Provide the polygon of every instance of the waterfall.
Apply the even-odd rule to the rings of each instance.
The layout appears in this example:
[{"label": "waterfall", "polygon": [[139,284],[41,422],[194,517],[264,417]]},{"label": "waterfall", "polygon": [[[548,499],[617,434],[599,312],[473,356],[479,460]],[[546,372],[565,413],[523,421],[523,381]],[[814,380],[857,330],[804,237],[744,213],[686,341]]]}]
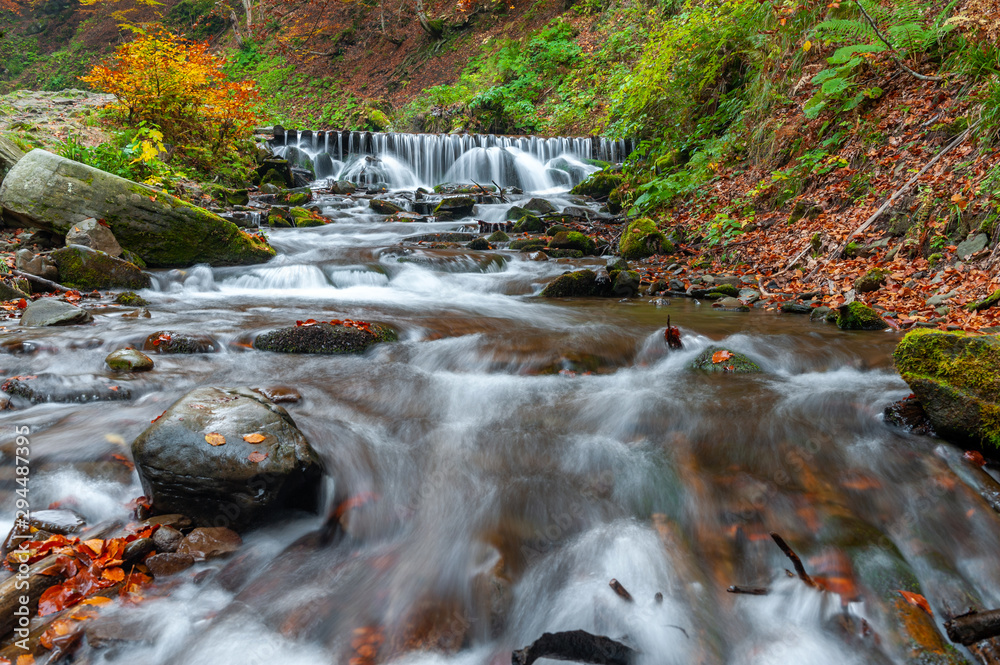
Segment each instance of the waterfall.
[{"label": "waterfall", "polygon": [[514,187],[533,192],[567,189],[600,168],[592,162],[598,160],[615,164],[624,161],[632,148],[631,141],[589,137],[566,137],[506,136],[471,134],[414,134],[374,132],[290,130],[277,132],[271,144],[277,155],[286,156],[294,165],[311,169],[319,180],[347,180],[364,185],[384,184],[392,189],[431,187],[443,183],[495,183],[504,188]]}]

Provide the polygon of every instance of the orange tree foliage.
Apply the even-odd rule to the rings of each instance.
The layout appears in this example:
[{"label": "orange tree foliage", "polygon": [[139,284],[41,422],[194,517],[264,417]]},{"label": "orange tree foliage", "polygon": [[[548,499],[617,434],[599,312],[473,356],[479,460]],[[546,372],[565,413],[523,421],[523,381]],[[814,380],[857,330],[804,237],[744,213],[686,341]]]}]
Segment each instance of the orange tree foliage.
[{"label": "orange tree foliage", "polygon": [[225,60],[210,53],[206,43],[190,41],[162,29],[154,28],[140,33],[134,41],[121,45],[109,61],[96,66],[82,80],[98,90],[114,95],[117,101],[112,107],[124,124],[134,127],[157,127],[162,134],[164,142],[175,145],[190,157],[202,162],[225,153],[238,141],[249,138],[257,121],[258,93],[253,81],[230,81],[222,70]]}]

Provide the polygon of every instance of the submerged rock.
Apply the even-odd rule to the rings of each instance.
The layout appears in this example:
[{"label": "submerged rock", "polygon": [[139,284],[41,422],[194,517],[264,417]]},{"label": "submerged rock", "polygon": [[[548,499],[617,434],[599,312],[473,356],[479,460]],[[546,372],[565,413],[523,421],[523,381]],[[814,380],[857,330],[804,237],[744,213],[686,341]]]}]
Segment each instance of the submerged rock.
[{"label": "submerged rock", "polygon": [[219,345],[211,336],[195,333],[181,333],[170,331],[157,331],[148,336],[143,344],[143,351],[151,351],[162,354],[181,354],[214,353],[219,351]]},{"label": "submerged rock", "polygon": [[133,264],[100,251],[81,245],[69,245],[52,253],[52,258],[58,269],[58,281],[65,286],[86,290],[110,288],[143,289],[151,286],[151,277]]},{"label": "submerged rock", "polygon": [[229,528],[221,527],[203,528],[195,529],[178,544],[175,554],[191,556],[194,561],[203,561],[221,557],[236,551],[242,544],[242,540],[238,533]]},{"label": "submerged rock", "polygon": [[[273,510],[286,508],[316,510],[321,470],[319,459],[286,411],[247,387],[202,387],[189,392],[174,404],[131,444],[132,456],[146,496],[151,500],[155,513],[178,513],[189,516],[197,525],[241,529],[259,523]],[[194,554],[194,546],[187,551],[182,542],[177,552]]]},{"label": "submerged rock", "polygon": [[761,367],[746,355],[716,346],[712,346],[705,349],[692,363],[692,369],[705,372],[730,373],[762,373]]},{"label": "submerged rock", "polygon": [[235,225],[208,211],[168,194],[36,148],[12,167],[0,188],[0,204],[6,216],[20,223],[63,235],[75,225],[90,217],[104,220],[121,246],[136,253],[151,267],[187,267],[201,262],[216,265],[241,265],[265,262],[276,254],[264,240],[244,233]]},{"label": "submerged rock", "polygon": [[374,198],[369,201],[369,207],[376,213],[384,215],[390,215],[405,211],[405,208],[392,201],[382,199]]},{"label": "submerged rock", "polygon": [[139,351],[134,349],[120,349],[109,354],[105,359],[106,364],[114,371],[129,372],[138,372],[153,370],[154,364],[151,358]]},{"label": "submerged rock", "polygon": [[394,341],[398,339],[396,332],[387,326],[375,323],[369,324],[368,330],[342,325],[332,325],[326,322],[320,322],[315,324],[283,328],[265,333],[257,337],[254,342],[254,348],[259,350],[286,353],[327,354],[341,354],[362,353],[377,343]]},{"label": "submerged rock", "polygon": [[619,244],[619,250],[622,257],[628,260],[645,258],[662,252],[670,254],[673,250],[673,246],[650,218],[640,218],[631,222],[622,234]]},{"label": "submerged rock", "polygon": [[899,344],[893,354],[897,369],[921,404],[936,432],[942,437],[966,444],[990,444],[1000,447],[1000,340],[994,335],[969,336],[962,333],[949,333],[933,330],[917,330],[907,334]]},{"label": "submerged rock", "polygon": [[838,328],[845,330],[882,330],[890,327],[873,308],[857,301],[839,307],[839,314],[836,321]]},{"label": "submerged rock", "polygon": [[55,326],[82,324],[91,322],[94,318],[88,311],[65,302],[51,298],[42,298],[28,304],[21,317],[20,325],[32,327]]},{"label": "submerged rock", "polygon": [[119,383],[97,375],[64,376],[53,374],[40,374],[36,376],[16,377],[10,379],[3,384],[2,390],[11,395],[20,397],[36,404],[52,402],[63,403],[129,400],[132,396],[127,384]]},{"label": "submerged rock", "polygon": [[141,307],[147,306],[148,302],[143,298],[132,291],[126,291],[119,294],[115,299],[115,303],[128,306]]}]

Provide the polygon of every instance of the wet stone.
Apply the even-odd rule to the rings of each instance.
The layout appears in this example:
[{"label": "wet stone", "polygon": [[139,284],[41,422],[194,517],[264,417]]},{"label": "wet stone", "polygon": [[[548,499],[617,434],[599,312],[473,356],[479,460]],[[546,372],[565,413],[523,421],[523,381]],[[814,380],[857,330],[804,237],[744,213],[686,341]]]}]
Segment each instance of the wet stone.
[{"label": "wet stone", "polygon": [[195,557],[188,553],[164,552],[152,556],[146,559],[144,563],[149,569],[154,578],[158,578],[170,576],[186,570],[195,564]]},{"label": "wet stone", "polygon": [[225,556],[237,550],[242,544],[242,538],[234,531],[225,527],[205,527],[195,529],[180,542],[175,553],[177,555],[188,555],[195,561],[203,561]]},{"label": "wet stone", "polygon": [[165,525],[156,530],[152,535],[152,539],[158,552],[174,552],[177,548],[184,537],[183,533],[174,527]]},{"label": "wet stone", "polygon": [[143,350],[164,354],[185,354],[214,353],[220,350],[219,344],[210,336],[196,333],[181,333],[170,331],[157,331],[147,337],[143,344]]},{"label": "wet stone", "polygon": [[112,370],[122,372],[139,372],[152,370],[154,366],[152,359],[148,356],[137,350],[133,349],[123,349],[110,353],[104,360]]},{"label": "wet stone", "polygon": [[128,385],[95,375],[62,376],[54,374],[40,374],[33,376],[20,376],[7,380],[3,385],[2,390],[13,396],[25,399],[32,403],[113,401],[128,400],[133,396]]}]

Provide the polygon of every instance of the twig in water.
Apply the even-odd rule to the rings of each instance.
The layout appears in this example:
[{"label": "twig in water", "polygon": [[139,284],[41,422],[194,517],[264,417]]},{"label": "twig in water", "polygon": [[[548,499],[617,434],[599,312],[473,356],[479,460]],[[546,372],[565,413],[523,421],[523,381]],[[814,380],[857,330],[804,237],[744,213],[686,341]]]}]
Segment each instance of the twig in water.
[{"label": "twig in water", "polygon": [[791,561],[799,578],[810,587],[816,587],[815,583],[806,571],[799,557],[778,533],[772,532],[770,535],[776,544]]},{"label": "twig in water", "polygon": [[609,585],[616,594],[627,602],[635,602],[631,595],[618,580],[613,578],[610,582]]}]

